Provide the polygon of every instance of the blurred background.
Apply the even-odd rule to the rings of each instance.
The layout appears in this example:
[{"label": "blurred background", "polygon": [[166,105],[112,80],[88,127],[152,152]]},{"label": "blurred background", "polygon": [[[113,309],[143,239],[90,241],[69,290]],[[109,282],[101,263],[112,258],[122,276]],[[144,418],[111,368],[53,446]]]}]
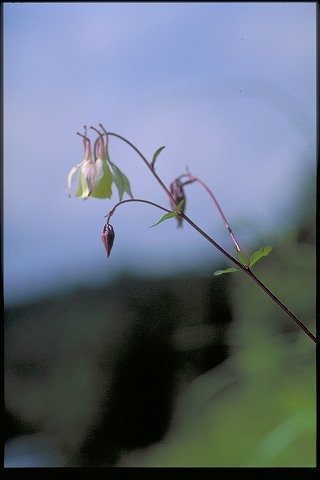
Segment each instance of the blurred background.
[{"label": "blurred background", "polygon": [[[213,278],[213,271],[230,266],[220,253],[187,225],[178,230],[173,219],[149,229],[161,216],[160,211],[143,204],[124,204],[112,218],[117,238],[108,261],[100,237],[105,215],[119,199],[116,190],[110,200],[67,198],[66,178],[71,167],[82,160],[82,142],[75,132],[102,123],[106,129],[129,138],[150,160],[159,146],[166,145],[157,161],[157,172],[167,185],[187,168],[207,183],[218,199],[244,251],[250,253],[265,245],[273,245],[273,253],[255,266],[256,275],[315,333],[315,328],[316,96],[316,5],[312,3],[44,3],[4,3],[4,217],[5,381],[5,466],[113,465],[126,466],[315,466],[315,345],[242,273]],[[110,157],[130,179],[133,195],[169,207],[164,193],[132,149],[113,136],[110,140]],[[233,255],[232,241],[207,193],[195,184],[187,188],[186,214]]]}]

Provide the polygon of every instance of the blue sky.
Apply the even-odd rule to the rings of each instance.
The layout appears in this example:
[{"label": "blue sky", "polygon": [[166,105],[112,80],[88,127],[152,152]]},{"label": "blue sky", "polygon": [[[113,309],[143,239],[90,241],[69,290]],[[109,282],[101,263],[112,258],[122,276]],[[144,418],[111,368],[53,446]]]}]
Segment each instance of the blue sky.
[{"label": "blue sky", "polygon": [[[61,287],[90,284],[113,278],[125,271],[156,275],[181,271],[192,272],[204,265],[213,271],[224,258],[186,224],[182,230],[177,230],[172,219],[152,229],[147,228],[160,218],[161,212],[145,205],[131,204],[123,206],[114,217],[116,240],[111,256],[107,261],[100,237],[105,215],[118,200],[117,192],[108,200],[67,198],[66,177],[71,167],[82,160],[82,141],[76,134],[84,126],[103,124],[106,129],[128,137],[150,160],[157,147],[166,145],[157,162],[157,172],[167,185],[187,168],[209,185],[220,202],[231,225],[244,245],[262,241],[269,245],[272,228],[290,224],[300,184],[306,174],[315,174],[316,58],[316,2],[178,3],[44,3],[4,3],[4,280],[5,300],[9,303],[37,296]],[[110,141],[110,157],[129,177],[134,196],[151,200],[167,207],[167,200],[162,190],[133,151],[113,137]],[[187,214],[232,253],[232,244],[217,213],[205,192],[194,184],[187,191]]]}]

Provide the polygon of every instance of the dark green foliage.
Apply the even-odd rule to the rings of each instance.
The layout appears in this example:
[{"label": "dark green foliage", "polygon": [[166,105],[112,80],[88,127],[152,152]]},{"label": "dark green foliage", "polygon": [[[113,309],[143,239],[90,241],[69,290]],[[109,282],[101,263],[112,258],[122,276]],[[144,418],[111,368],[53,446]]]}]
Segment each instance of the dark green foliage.
[{"label": "dark green foliage", "polygon": [[[316,396],[315,347],[277,307],[268,296],[263,296],[258,288],[254,288],[250,279],[239,275],[221,277],[216,280],[232,279],[232,300],[234,319],[228,331],[229,359],[195,381],[185,390],[174,413],[172,427],[165,440],[155,446],[148,447],[141,457],[132,454],[123,459],[122,466],[165,467],[314,467],[316,463]],[[315,319],[315,248],[311,225],[302,227],[277,243],[274,255],[260,268],[266,283],[273,285],[274,290],[281,293],[285,301],[314,329]]]},{"label": "dark green foliage", "polygon": [[[210,278],[178,278],[167,280],[144,280],[133,278],[124,278],[111,286],[93,290],[83,290],[28,305],[7,309],[5,313],[6,355],[6,407],[10,417],[14,416],[17,425],[24,426],[21,432],[54,432],[70,464],[79,465],[113,465],[118,461],[122,452],[145,447],[162,439],[170,425],[172,412],[179,392],[198,375],[222,362],[227,357],[226,327],[231,321],[227,284],[220,282],[216,289]],[[14,434],[12,423],[6,437]]]}]

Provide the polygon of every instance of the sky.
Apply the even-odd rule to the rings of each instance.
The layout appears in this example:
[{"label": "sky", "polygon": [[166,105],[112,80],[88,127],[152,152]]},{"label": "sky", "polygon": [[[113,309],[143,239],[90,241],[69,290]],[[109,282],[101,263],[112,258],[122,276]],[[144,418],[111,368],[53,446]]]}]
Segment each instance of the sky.
[{"label": "sky", "polygon": [[[112,218],[116,236],[111,256],[107,260],[100,236],[106,216],[118,199],[115,188],[111,199],[80,199],[66,196],[66,180],[69,170],[82,160],[82,140],[75,132],[83,132],[83,125],[98,127],[101,122],[106,130],[125,136],[150,160],[159,146],[166,146],[156,161],[157,173],[166,185],[188,169],[212,189],[244,250],[252,245],[270,244],[273,230],[288,226],[293,219],[299,190],[306,175],[316,176],[316,2],[166,2],[5,3],[3,7],[4,149],[3,269],[5,301],[8,305],[40,296],[60,289],[111,281],[125,273],[155,276],[202,270],[212,271],[225,262],[224,257],[187,224],[177,230],[174,218],[148,229],[162,216],[161,211],[148,205],[133,203],[122,205]],[[168,207],[168,198],[136,153],[117,138],[109,138],[110,159],[129,177],[133,195]],[[233,255],[233,245],[209,196],[199,185],[190,185],[186,191],[186,214]]]}]

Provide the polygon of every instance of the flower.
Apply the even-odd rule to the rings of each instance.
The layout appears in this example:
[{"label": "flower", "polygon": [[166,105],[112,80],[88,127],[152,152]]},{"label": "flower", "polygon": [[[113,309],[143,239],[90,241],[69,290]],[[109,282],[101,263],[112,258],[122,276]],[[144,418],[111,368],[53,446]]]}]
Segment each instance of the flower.
[{"label": "flower", "polygon": [[114,242],[115,236],[114,230],[111,224],[108,223],[104,225],[103,230],[101,234],[101,238],[107,254],[107,258],[109,258],[112,247]]},{"label": "flower", "polygon": [[84,135],[78,134],[83,137],[83,161],[72,168],[69,173],[67,179],[67,191],[70,198],[71,196],[71,187],[74,176],[79,170],[79,180],[78,187],[75,193],[76,196],[85,199],[91,196],[99,198],[110,198],[112,193],[111,187],[112,181],[112,175],[109,167],[107,163],[108,156],[107,149],[107,142],[104,141],[103,136],[100,132],[98,138],[95,143],[94,150],[94,160],[92,157],[91,144],[90,140],[87,136],[87,131],[85,126],[84,129]]},{"label": "flower", "polygon": [[[184,201],[183,206],[184,208],[185,206],[185,197],[184,190],[181,184],[178,179],[175,179],[170,185],[170,193],[175,201],[174,203],[172,199],[170,199],[170,205],[173,211],[174,210],[175,210],[180,202]],[[178,228],[183,226],[182,225],[182,221],[183,221],[182,217],[178,216],[177,215]]]}]

